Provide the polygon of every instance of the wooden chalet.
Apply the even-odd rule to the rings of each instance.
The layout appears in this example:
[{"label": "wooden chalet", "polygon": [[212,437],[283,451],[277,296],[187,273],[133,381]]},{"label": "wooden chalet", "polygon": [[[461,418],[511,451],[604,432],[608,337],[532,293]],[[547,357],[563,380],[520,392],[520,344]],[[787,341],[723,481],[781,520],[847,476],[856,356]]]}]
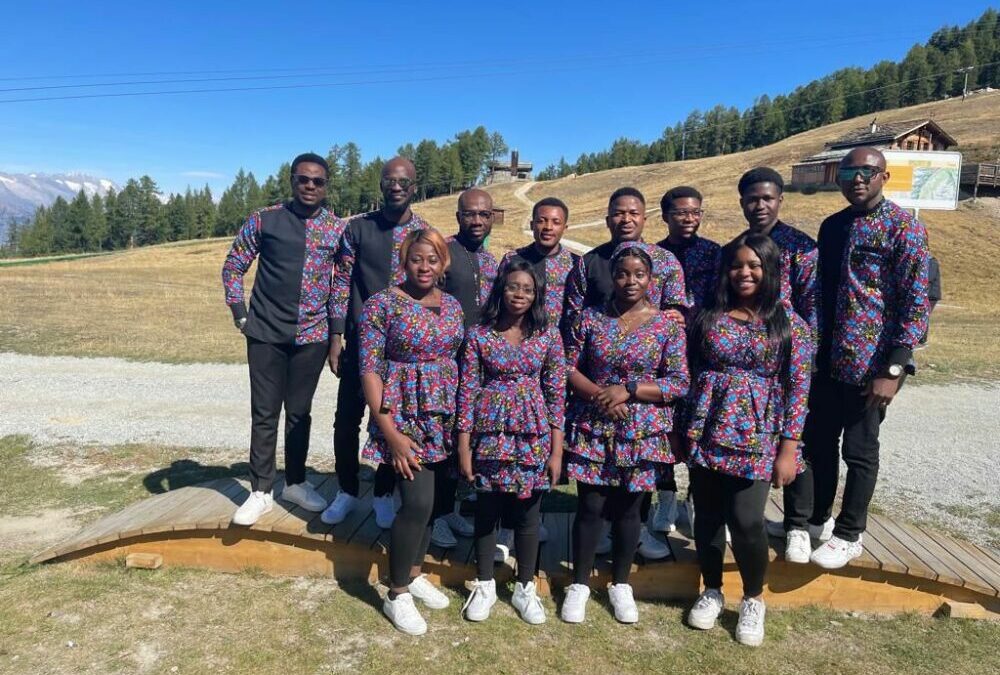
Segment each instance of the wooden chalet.
[{"label": "wooden chalet", "polygon": [[791,184],[797,188],[817,188],[837,186],[836,174],[840,160],[854,148],[867,146],[883,150],[943,151],[957,145],[957,141],[947,133],[933,120],[916,120],[879,124],[875,118],[868,127],[856,129],[827,144],[824,151],[804,159],[792,166]]},{"label": "wooden chalet", "polygon": [[517,150],[513,150],[509,162],[508,160],[492,161],[487,164],[487,175],[485,180],[485,184],[492,184],[509,182],[519,180],[531,180],[531,176],[533,169],[533,164],[529,162],[523,162],[519,160],[519,154]]}]

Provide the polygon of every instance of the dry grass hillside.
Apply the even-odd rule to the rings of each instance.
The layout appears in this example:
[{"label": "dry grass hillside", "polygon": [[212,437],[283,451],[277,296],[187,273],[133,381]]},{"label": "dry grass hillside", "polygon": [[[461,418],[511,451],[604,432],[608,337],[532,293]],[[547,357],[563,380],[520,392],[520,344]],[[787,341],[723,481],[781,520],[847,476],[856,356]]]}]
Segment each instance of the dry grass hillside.
[{"label": "dry grass hillside", "polygon": [[[224,306],[219,269],[229,242],[222,239],[160,246],[99,257],[0,268],[0,349],[45,354],[104,355],[163,361],[242,361],[244,348]],[[516,194],[519,190],[529,202],[551,195],[565,199],[571,210],[569,239],[596,245],[607,238],[602,221],[608,195],[617,187],[634,184],[649,198],[648,239],[660,239],[665,232],[657,207],[659,196],[673,185],[692,184],[704,193],[707,213],[703,234],[718,240],[730,239],[744,227],[734,186],[740,174],[752,166],[771,165],[787,176],[794,161],[821,150],[823,143],[867,122],[871,118],[858,118],[808,132],[764,148],[720,157],[613,170],[543,183],[489,186],[496,205],[506,210],[505,224],[496,228],[490,244],[497,253],[530,241],[522,231],[530,209]],[[1000,256],[1000,199],[982,199],[977,202],[963,201],[957,211],[922,211],[921,216],[928,226],[933,250],[941,262],[945,297],[935,316],[931,347],[920,353],[923,362],[940,375],[1000,378],[999,305],[993,287],[1000,285],[1000,266],[990,264]],[[932,117],[960,142],[959,149],[981,158],[1000,144],[1000,94],[977,95],[964,102],[952,100],[878,113],[881,122]],[[782,217],[814,235],[822,219],[845,204],[838,193],[786,194]],[[414,209],[446,233],[455,230],[456,195],[422,202]]]}]

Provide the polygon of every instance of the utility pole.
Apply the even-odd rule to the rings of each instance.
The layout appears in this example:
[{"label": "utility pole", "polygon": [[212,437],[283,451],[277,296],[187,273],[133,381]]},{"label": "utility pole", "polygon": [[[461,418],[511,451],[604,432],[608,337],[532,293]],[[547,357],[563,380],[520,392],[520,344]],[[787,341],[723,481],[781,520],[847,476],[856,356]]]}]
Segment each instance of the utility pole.
[{"label": "utility pole", "polygon": [[968,94],[968,76],[970,71],[974,69],[974,66],[969,66],[967,67],[961,68],[955,71],[957,73],[964,73],[963,94],[963,103],[966,99]]}]

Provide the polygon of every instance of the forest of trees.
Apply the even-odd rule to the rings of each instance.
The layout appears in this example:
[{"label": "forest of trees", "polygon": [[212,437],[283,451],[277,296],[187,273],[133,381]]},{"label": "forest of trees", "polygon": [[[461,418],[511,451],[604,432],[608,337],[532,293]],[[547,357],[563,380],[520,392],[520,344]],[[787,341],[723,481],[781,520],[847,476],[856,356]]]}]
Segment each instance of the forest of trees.
[{"label": "forest of trees", "polygon": [[1000,24],[997,10],[989,9],[977,20],[962,28],[946,27],[936,31],[926,43],[915,45],[901,62],[883,61],[868,69],[846,68],[772,99],[765,95],[758,97],[752,106],[740,112],[737,108],[718,105],[707,111],[693,110],[684,121],[665,129],[660,137],[648,144],[634,139],[618,138],[607,151],[581,154],[573,164],[563,160],[544,169],[535,177],[544,180],[616,168],[721,155],[765,146],[801,132],[868,113],[918,104],[962,94],[965,79],[959,68],[974,66],[968,73],[968,90],[986,87],[1000,88]]},{"label": "forest of trees", "polygon": [[[290,163],[283,164],[261,184],[253,174],[241,169],[216,203],[208,186],[161,200],[158,185],[148,176],[129,180],[120,191],[89,198],[82,190],[70,201],[59,196],[51,206],[39,208],[28,224],[11,223],[0,254],[8,256],[33,256],[106,251],[181,240],[233,235],[250,211],[291,199]],[[422,199],[455,192],[480,182],[489,163],[509,150],[501,134],[480,128],[461,132],[443,145],[427,139],[400,147],[397,153],[414,161],[420,181],[418,197]],[[331,169],[327,201],[337,215],[346,216],[378,208],[380,196],[379,182],[384,159],[377,157],[365,164],[357,144],[334,145],[326,155]]]},{"label": "forest of trees", "polygon": [[[768,145],[793,134],[863,114],[961,95],[965,76],[957,71],[968,66],[968,88],[1000,87],[1000,23],[997,10],[990,9],[965,27],[943,27],[924,44],[914,46],[900,63],[883,61],[868,69],[846,68],[773,99],[762,95],[745,111],[719,105],[706,112],[696,110],[650,143],[620,137],[605,151],[583,154],[573,164],[562,160],[538,173],[539,180],[622,167],[719,155]],[[111,250],[179,240],[233,235],[249,211],[290,198],[290,166],[286,163],[263,182],[242,169],[216,202],[207,186],[161,201],[156,183],[148,176],[130,180],[120,191],[90,198],[81,192],[73,200],[57,199],[51,206],[39,208],[30,223],[10,226],[0,255],[29,256]],[[481,127],[461,132],[442,144],[427,139],[400,147],[398,153],[414,161],[419,179],[419,199],[449,194],[475,184],[483,178],[489,161],[503,156],[508,149],[502,134]],[[331,169],[328,200],[335,213],[345,216],[377,208],[380,196],[379,179],[384,160],[378,157],[363,163],[359,146],[351,142],[333,146],[327,156]]]}]

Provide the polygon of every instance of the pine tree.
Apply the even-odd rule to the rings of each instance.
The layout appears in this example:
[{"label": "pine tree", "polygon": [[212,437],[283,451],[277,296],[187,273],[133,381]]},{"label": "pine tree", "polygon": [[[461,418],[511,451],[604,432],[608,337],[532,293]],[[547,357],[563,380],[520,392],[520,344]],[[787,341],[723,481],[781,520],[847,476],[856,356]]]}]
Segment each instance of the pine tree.
[{"label": "pine tree", "polygon": [[901,65],[901,81],[900,104],[904,106],[915,105],[930,100],[933,86],[930,76],[932,72],[929,65],[926,48],[920,45],[915,45],[908,53]]}]

